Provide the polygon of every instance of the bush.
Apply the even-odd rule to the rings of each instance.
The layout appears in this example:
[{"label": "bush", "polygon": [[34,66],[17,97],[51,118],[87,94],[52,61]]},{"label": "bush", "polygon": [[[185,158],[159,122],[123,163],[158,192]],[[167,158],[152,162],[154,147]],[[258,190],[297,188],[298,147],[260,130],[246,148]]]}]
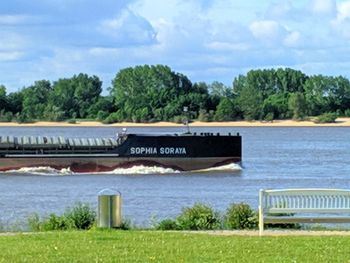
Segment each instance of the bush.
[{"label": "bush", "polygon": [[210,112],[209,114],[206,110],[202,109],[200,111],[199,109],[198,121],[203,122],[209,122],[211,119]]},{"label": "bush", "polygon": [[28,218],[28,222],[29,228],[33,231],[42,231],[65,230],[74,229],[81,230],[90,229],[94,224],[96,220],[96,212],[87,204],[78,203],[72,208],[68,208],[65,213],[61,216],[57,216],[56,214],[50,214],[48,218],[40,219],[39,215],[35,213]]},{"label": "bush", "polygon": [[171,219],[165,219],[161,221],[156,225],[156,229],[159,230],[174,230],[178,229],[178,227],[175,220]]},{"label": "bush", "polygon": [[113,112],[115,113],[111,113],[107,118],[102,121],[105,124],[109,124],[119,122],[121,118],[119,117],[121,117],[119,113],[120,112]]},{"label": "bush", "polygon": [[71,119],[67,120],[67,123],[70,124],[76,124],[76,122],[77,124],[76,119]]},{"label": "bush", "polygon": [[100,111],[102,110],[98,111],[96,119],[99,121],[101,121],[101,122],[105,120],[109,115],[109,113],[104,111]]},{"label": "bush", "polygon": [[317,123],[334,123],[337,117],[337,114],[335,113],[325,113],[321,115],[316,118],[314,122]]},{"label": "bush", "polygon": [[0,122],[11,122],[13,118],[13,114],[10,112],[6,112],[3,110],[1,110],[0,113]]},{"label": "bush", "polygon": [[183,230],[207,230],[218,229],[221,224],[219,216],[217,212],[214,212],[212,208],[208,206],[203,204],[197,203],[192,207],[184,208],[181,213],[176,219],[176,224],[178,229]]},{"label": "bush", "polygon": [[251,209],[251,208],[248,204],[242,203],[236,204],[234,203],[230,205],[230,206],[227,210],[225,217],[225,224],[228,228],[233,229],[251,229],[256,228],[258,224],[258,220],[257,213]]},{"label": "bush", "polygon": [[178,124],[184,124],[188,119],[186,116],[182,115],[178,115],[173,117],[173,122],[174,122]]},{"label": "bush", "polygon": [[346,109],[344,112],[344,116],[346,117],[350,117],[350,109]]},{"label": "bush", "polygon": [[264,118],[264,120],[268,122],[272,122],[274,119],[274,113],[270,112],[266,114]]},{"label": "bush", "polygon": [[59,230],[63,230],[74,229],[74,223],[68,218],[64,216],[58,216],[54,214],[50,214],[49,218],[42,223],[42,230],[47,231]]},{"label": "bush", "polygon": [[78,229],[88,229],[92,227],[96,220],[96,214],[95,210],[91,208],[88,204],[78,203],[72,208],[68,208],[64,215],[68,220],[73,222],[75,228]]}]

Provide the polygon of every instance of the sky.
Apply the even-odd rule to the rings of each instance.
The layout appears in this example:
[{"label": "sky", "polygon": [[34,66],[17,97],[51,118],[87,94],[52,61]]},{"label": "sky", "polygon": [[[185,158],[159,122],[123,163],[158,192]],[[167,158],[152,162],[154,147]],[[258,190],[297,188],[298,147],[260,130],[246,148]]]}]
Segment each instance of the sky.
[{"label": "sky", "polygon": [[300,70],[309,75],[319,74],[350,77],[350,0],[164,0],[0,0],[0,83],[6,87],[8,92],[16,91],[37,81],[43,79],[54,81],[60,78],[68,78],[81,72],[98,76],[103,82],[104,90],[111,86],[111,82],[120,69],[147,64],[166,64],[174,71],[185,74],[194,82],[204,81],[208,83],[219,81],[231,87],[234,78],[253,69],[287,67]]}]

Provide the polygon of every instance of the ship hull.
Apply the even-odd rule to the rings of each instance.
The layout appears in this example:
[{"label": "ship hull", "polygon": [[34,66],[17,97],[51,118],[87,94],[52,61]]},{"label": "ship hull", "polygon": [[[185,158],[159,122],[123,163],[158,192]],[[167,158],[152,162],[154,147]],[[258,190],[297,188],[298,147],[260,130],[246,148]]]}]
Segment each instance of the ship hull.
[{"label": "ship hull", "polygon": [[22,137],[0,136],[0,171],[15,170],[26,167],[49,167],[57,169],[67,168],[75,172],[99,172],[112,171],[118,168],[127,168],[138,165],[163,167],[181,171],[187,171],[200,170],[232,163],[240,163],[242,154],[241,135],[223,135],[210,133],[192,134],[186,134],[162,135],[140,134],[122,134],[114,138],[84,138],[40,137],[26,136]]},{"label": "ship hull", "polygon": [[203,158],[205,157],[197,158],[193,157],[187,158],[176,157],[170,158],[162,158],[142,157],[138,158],[108,157],[90,157],[86,156],[82,157],[71,157],[73,156],[65,157],[24,157],[10,157],[0,158],[0,171],[16,170],[25,167],[50,167],[58,169],[70,168],[71,171],[76,172],[82,172],[86,173],[91,172],[103,172],[112,171],[118,168],[129,168],[137,165],[154,166],[174,169],[180,171],[190,171],[206,169],[213,167],[216,167],[232,163],[240,163],[240,157],[211,157]]}]

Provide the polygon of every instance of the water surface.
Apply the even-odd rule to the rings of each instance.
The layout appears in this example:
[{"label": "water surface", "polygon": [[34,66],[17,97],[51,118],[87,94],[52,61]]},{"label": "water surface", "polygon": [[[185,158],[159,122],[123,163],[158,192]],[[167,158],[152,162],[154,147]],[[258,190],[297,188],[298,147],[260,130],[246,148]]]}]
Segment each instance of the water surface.
[{"label": "water surface", "polygon": [[[76,201],[87,202],[96,208],[98,192],[105,188],[116,188],[121,192],[124,200],[123,205],[123,214],[137,225],[149,225],[153,217],[159,218],[172,217],[181,212],[181,208],[192,205],[196,202],[204,202],[209,204],[219,211],[224,211],[231,202],[245,202],[257,209],[258,199],[258,190],[264,188],[313,188],[317,187],[328,188],[350,188],[350,143],[349,136],[350,128],[343,127],[277,128],[231,128],[191,128],[197,132],[239,132],[243,139],[243,167],[242,171],[194,173],[176,173],[156,174],[148,169],[148,174],[113,174],[87,174],[53,173],[35,174],[30,172],[0,173],[0,222],[5,225],[20,221],[25,221],[29,214],[36,212],[42,215],[47,215],[51,213],[62,213],[67,206],[72,206]],[[119,130],[115,128],[84,128],[80,127],[68,128],[14,128],[0,127],[0,135],[31,136],[41,135],[74,137],[81,136],[85,137],[98,136],[113,136]],[[185,128],[130,128],[128,132],[183,132]]]}]

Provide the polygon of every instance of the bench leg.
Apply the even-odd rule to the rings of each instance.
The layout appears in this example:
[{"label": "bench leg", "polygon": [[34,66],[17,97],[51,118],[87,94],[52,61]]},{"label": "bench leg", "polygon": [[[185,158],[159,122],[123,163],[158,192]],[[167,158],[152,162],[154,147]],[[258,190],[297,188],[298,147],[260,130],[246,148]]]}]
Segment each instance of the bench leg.
[{"label": "bench leg", "polygon": [[263,210],[261,206],[259,206],[259,236],[263,236],[264,226],[263,213],[262,209]]}]

